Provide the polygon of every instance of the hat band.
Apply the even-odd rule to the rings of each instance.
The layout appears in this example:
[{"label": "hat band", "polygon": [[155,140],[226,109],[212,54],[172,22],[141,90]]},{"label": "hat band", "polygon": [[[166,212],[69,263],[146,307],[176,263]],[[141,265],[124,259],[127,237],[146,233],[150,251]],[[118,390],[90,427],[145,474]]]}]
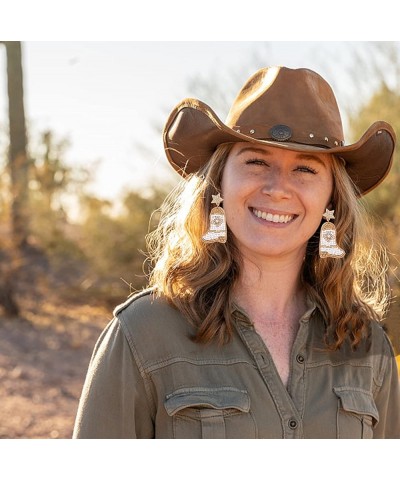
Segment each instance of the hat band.
[{"label": "hat band", "polygon": [[243,125],[230,127],[237,132],[261,140],[267,140],[283,142],[287,141],[291,143],[295,143],[328,148],[333,148],[345,145],[344,141],[336,136],[326,132],[322,133],[317,131],[311,131],[299,130],[283,124],[278,124],[276,125]]}]

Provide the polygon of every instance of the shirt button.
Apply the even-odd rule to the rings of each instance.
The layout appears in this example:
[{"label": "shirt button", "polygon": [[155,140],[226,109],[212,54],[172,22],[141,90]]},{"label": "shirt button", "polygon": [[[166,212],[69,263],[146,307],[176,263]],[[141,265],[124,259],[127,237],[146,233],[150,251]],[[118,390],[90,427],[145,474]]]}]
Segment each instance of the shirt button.
[{"label": "shirt button", "polygon": [[303,355],[299,354],[296,358],[297,362],[301,364],[304,363],[305,359]]},{"label": "shirt button", "polygon": [[293,430],[297,428],[298,424],[298,422],[294,419],[290,419],[288,423],[289,427]]}]

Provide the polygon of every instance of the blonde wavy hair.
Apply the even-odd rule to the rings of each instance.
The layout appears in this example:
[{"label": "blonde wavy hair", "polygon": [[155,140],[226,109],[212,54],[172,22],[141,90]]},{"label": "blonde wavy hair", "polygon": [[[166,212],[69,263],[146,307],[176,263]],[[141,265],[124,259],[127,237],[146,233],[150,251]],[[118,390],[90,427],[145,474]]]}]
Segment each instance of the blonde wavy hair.
[{"label": "blonde wavy hair", "polygon": [[[233,144],[224,144],[219,146],[207,164],[196,174],[192,174],[180,183],[163,203],[158,227],[147,236],[148,256],[151,267],[148,284],[158,295],[162,295],[197,327],[195,341],[207,343],[215,339],[221,343],[229,341],[233,331],[232,316],[233,306],[232,295],[233,287],[241,272],[241,256],[229,232],[227,242],[206,244],[200,239],[207,229],[212,196],[221,190],[222,175],[226,161]],[[326,345],[333,350],[339,349],[347,339],[353,348],[357,348],[363,338],[369,338],[369,322],[382,320],[389,300],[386,279],[387,259],[382,243],[372,231],[373,227],[341,160],[334,157],[332,164],[334,181],[332,204],[335,211],[337,242],[346,252],[344,259],[320,258],[318,253],[319,239],[319,229],[309,241],[301,278],[309,296],[316,304],[327,325],[325,339]]]}]

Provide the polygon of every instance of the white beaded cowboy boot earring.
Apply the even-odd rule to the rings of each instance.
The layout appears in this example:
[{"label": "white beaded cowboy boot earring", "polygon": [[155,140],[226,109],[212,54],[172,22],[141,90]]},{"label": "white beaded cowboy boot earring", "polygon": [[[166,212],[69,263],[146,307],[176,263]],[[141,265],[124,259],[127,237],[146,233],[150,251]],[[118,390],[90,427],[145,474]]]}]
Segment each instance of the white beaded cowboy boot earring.
[{"label": "white beaded cowboy boot earring", "polygon": [[222,207],[219,206],[223,200],[218,192],[218,195],[212,195],[213,200],[210,202],[216,204],[216,207],[212,208],[209,216],[210,220],[209,230],[202,236],[202,240],[207,243],[215,243],[213,242],[225,243],[227,239],[227,233],[225,213]]},{"label": "white beaded cowboy boot earring", "polygon": [[320,233],[319,252],[320,257],[323,258],[329,257],[334,258],[341,258],[345,256],[345,251],[337,245],[336,240],[336,229],[334,224],[330,220],[335,218],[334,215],[334,210],[330,211],[327,208],[323,216],[327,221],[321,227]]}]

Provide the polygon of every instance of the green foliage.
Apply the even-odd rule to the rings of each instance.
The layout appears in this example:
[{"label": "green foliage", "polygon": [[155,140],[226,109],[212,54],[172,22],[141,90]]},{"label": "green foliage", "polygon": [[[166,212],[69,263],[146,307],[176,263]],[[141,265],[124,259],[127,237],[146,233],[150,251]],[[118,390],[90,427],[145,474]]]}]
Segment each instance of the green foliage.
[{"label": "green foliage", "polygon": [[118,295],[122,299],[130,293],[130,289],[140,289],[145,286],[147,281],[143,265],[146,258],[145,236],[155,225],[157,218],[154,212],[159,208],[169,189],[167,186],[154,187],[148,192],[133,191],[127,192],[123,199],[121,208],[116,212],[112,211],[114,206],[110,202],[87,196],[83,199],[84,213],[84,220],[80,228],[80,235],[79,244],[90,264],[92,279],[92,283],[97,285],[97,290],[102,291],[111,287],[113,291],[113,296]]},{"label": "green foliage", "polygon": [[[389,250],[390,267],[389,272],[389,282],[395,302],[390,309],[386,323],[396,351],[400,351],[400,326],[398,320],[399,307],[397,298],[400,294],[400,283],[398,274],[400,245],[400,204],[398,200],[398,196],[400,181],[400,147],[397,143],[390,173],[377,189],[366,195],[365,199],[368,206],[374,215],[377,226],[380,230]],[[352,137],[358,139],[375,120],[384,120],[390,123],[396,132],[400,132],[400,91],[396,88],[390,88],[383,78],[379,87],[355,115],[350,118],[350,125],[352,129]]]},{"label": "green foliage", "polygon": [[64,157],[70,143],[65,139],[59,139],[50,131],[44,131],[39,136],[38,143],[32,147],[29,183],[29,193],[30,241],[51,256],[60,257],[74,257],[81,258],[81,253],[73,238],[74,237],[73,228],[68,219],[67,205],[70,197],[79,193],[89,178],[90,172],[88,168],[73,168],[68,165]]},{"label": "green foliage", "polygon": [[[62,294],[85,301],[104,301],[110,304],[123,301],[132,290],[140,289],[145,286],[147,281],[143,265],[146,258],[145,235],[155,227],[158,218],[156,211],[173,185],[150,186],[145,190],[127,191],[117,206],[118,200],[112,201],[101,199],[86,193],[86,188],[93,173],[89,167],[81,168],[73,168],[65,161],[65,154],[69,145],[67,140],[58,138],[49,130],[31,140],[31,149],[29,175],[29,233],[28,240],[48,261],[50,278],[55,275],[62,286]],[[0,200],[0,220],[5,229],[8,222],[10,205],[10,197],[7,186],[9,182],[8,175],[3,174],[0,184],[4,186]],[[71,204],[74,211],[80,213],[75,220],[71,221]]]},{"label": "green foliage", "polygon": [[[359,138],[369,126],[378,119],[384,120],[390,123],[394,128],[396,132],[400,132],[400,93],[391,89],[383,82],[381,86],[372,96],[367,104],[361,107],[356,116],[351,119],[352,134],[355,138]],[[393,165],[389,174],[379,188],[369,194],[366,198],[368,203],[376,214],[380,217],[391,222],[398,222],[400,215],[400,206],[396,200],[400,178],[400,165],[399,161],[400,149],[399,145],[397,144],[394,156]]]}]

